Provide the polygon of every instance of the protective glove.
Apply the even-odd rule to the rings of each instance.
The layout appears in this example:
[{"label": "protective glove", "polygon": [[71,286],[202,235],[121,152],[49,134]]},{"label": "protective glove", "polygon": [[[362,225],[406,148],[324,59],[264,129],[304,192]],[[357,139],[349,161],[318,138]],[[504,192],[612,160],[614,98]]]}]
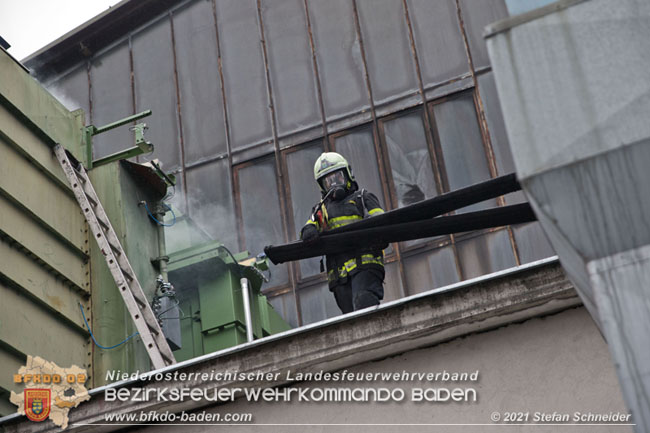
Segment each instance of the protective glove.
[{"label": "protective glove", "polygon": [[312,224],[306,224],[301,231],[301,238],[303,242],[309,243],[313,243],[317,241],[319,237],[319,233],[316,227]]}]

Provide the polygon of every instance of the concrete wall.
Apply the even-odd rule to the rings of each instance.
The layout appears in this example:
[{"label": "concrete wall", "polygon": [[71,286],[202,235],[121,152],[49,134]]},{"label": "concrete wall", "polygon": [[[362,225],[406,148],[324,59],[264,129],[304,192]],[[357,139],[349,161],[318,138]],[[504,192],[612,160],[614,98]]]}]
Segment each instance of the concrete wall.
[{"label": "concrete wall", "polygon": [[488,29],[488,46],[518,177],[544,230],[584,302],[610,345],[628,405],[638,420],[637,432],[650,432],[650,346],[647,341],[650,328],[650,225],[650,206],[645,187],[650,181],[648,166],[650,159],[650,78],[647,73],[650,63],[647,46],[650,35],[650,3],[642,0],[564,0],[521,16],[493,24]]},{"label": "concrete wall", "polygon": [[[581,307],[507,326],[489,332],[474,334],[431,347],[411,351],[379,361],[363,363],[347,369],[353,372],[470,372],[479,371],[479,379],[476,383],[424,382],[347,382],[346,387],[401,387],[409,395],[413,387],[475,387],[478,397],[478,402],[412,402],[396,403],[350,403],[282,402],[250,403],[244,399],[206,410],[212,413],[252,413],[254,424],[394,424],[492,424],[490,417],[495,410],[501,413],[508,411],[529,412],[532,420],[534,412],[561,413],[587,412],[598,413],[620,412],[627,413],[606,345],[585,308]],[[363,432],[396,431],[399,427],[357,426],[342,427],[304,426],[300,431],[313,432]],[[239,426],[237,432],[267,432],[286,431],[286,426]],[[504,431],[504,426],[463,426],[463,432],[477,432]],[[632,427],[587,427],[592,432],[630,432]],[[406,429],[410,432],[449,431],[450,427],[413,426]],[[569,431],[572,427],[533,427],[535,432]],[[183,432],[211,432],[214,427],[199,426],[191,427],[183,426]],[[336,387],[326,382],[301,383],[298,387]]]},{"label": "concrete wall", "polygon": [[[487,424],[474,426],[474,431],[490,431],[492,412],[528,411],[531,423],[535,412],[560,413],[589,412],[598,414],[621,413],[627,415],[605,343],[555,259],[460,283],[286,332],[182,362],[149,374],[123,380],[91,391],[91,400],[70,412],[69,432],[96,431],[114,431],[139,427],[127,420],[111,425],[109,416],[140,417],[144,414],[219,413],[223,415],[251,413],[253,426],[237,425],[238,431],[290,431],[296,428],[309,431],[398,431],[432,431],[432,425],[352,427],[348,424],[468,424]],[[283,402],[249,403],[245,397],[215,405],[214,400],[157,399],[158,390],[201,390],[211,397],[216,390],[237,388],[266,389],[271,392],[311,387],[380,388],[384,383],[351,381],[306,383],[296,379],[297,373],[312,372],[343,372],[393,373],[480,372],[477,382],[411,381],[391,381],[386,386],[404,388],[409,398],[400,403],[347,402],[343,403]],[[414,403],[408,394],[410,387],[476,388],[477,402]],[[52,432],[51,424],[25,421],[16,416],[5,420],[6,432]],[[183,431],[212,431],[215,426],[182,426]],[[535,431],[560,431],[557,426],[534,426]],[[629,426],[605,426],[618,431],[630,431]],[[286,424],[322,424],[314,426],[287,427]],[[122,399],[110,398],[117,393],[131,394]],[[610,431],[590,425],[588,431]],[[263,378],[240,375],[268,375]],[[140,426],[154,430],[161,426]],[[449,431],[444,426],[435,431]]]}]

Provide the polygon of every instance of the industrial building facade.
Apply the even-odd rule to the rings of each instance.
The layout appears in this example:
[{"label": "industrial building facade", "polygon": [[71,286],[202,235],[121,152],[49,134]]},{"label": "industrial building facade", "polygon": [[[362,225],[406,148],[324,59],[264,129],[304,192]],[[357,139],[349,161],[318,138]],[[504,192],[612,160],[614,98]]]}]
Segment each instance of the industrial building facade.
[{"label": "industrial building facade", "polygon": [[[514,171],[483,35],[484,26],[508,15],[504,0],[474,2],[469,0],[193,0],[182,2],[124,2],[28,58],[25,63],[69,109],[83,108],[87,123],[100,126],[146,109],[152,109],[147,136],[156,150],[139,161],[157,158],[180,179],[172,203],[202,228],[206,235],[233,249],[261,253],[265,245],[292,242],[320,196],[312,174],[313,163],[322,151],[337,151],[349,159],[360,186],[375,193],[388,210]],[[393,244],[386,252],[386,300],[392,300],[554,255],[538,223]],[[339,314],[316,259],[275,266],[264,292],[281,315],[294,327],[314,322]],[[94,139],[95,158],[131,146],[129,130],[115,130]],[[522,202],[524,195],[518,193],[467,208],[473,210]]]}]

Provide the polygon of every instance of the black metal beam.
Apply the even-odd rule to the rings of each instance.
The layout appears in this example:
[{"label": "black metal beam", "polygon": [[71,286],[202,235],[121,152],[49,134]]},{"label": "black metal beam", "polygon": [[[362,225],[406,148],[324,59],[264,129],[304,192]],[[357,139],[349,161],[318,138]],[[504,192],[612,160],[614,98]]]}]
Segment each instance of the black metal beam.
[{"label": "black metal beam", "polygon": [[520,190],[521,187],[514,173],[499,177],[450,192],[401,208],[397,209],[332,230],[327,233],[342,233],[354,230],[415,221],[433,218],[464,207],[513,192]]},{"label": "black metal beam", "polygon": [[350,230],[344,233],[332,231],[322,234],[316,242],[310,244],[300,241],[278,246],[266,246],[264,251],[274,264],[331,254],[357,250],[359,245],[385,247],[387,243],[411,240],[454,233],[470,231],[535,221],[536,217],[532,209],[528,203],[513,205],[450,216],[445,216],[411,222],[405,222],[369,228]]}]

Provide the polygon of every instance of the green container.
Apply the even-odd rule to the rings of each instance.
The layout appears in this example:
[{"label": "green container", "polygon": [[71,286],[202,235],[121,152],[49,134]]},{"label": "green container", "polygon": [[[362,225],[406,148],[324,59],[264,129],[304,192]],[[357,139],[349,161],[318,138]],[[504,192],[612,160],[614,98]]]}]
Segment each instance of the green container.
[{"label": "green container", "polygon": [[[290,327],[273,308],[260,292],[262,280],[249,266],[236,265],[219,242],[210,242],[196,247],[188,248],[170,255],[169,270],[169,279],[175,286],[181,310],[181,329],[182,347],[174,353],[177,360],[181,361],[241,344],[247,342],[243,300],[240,282],[241,274],[249,279],[251,291],[251,311],[254,335],[256,339],[290,329]],[[241,260],[249,255],[245,252],[235,256],[235,260]]]}]

